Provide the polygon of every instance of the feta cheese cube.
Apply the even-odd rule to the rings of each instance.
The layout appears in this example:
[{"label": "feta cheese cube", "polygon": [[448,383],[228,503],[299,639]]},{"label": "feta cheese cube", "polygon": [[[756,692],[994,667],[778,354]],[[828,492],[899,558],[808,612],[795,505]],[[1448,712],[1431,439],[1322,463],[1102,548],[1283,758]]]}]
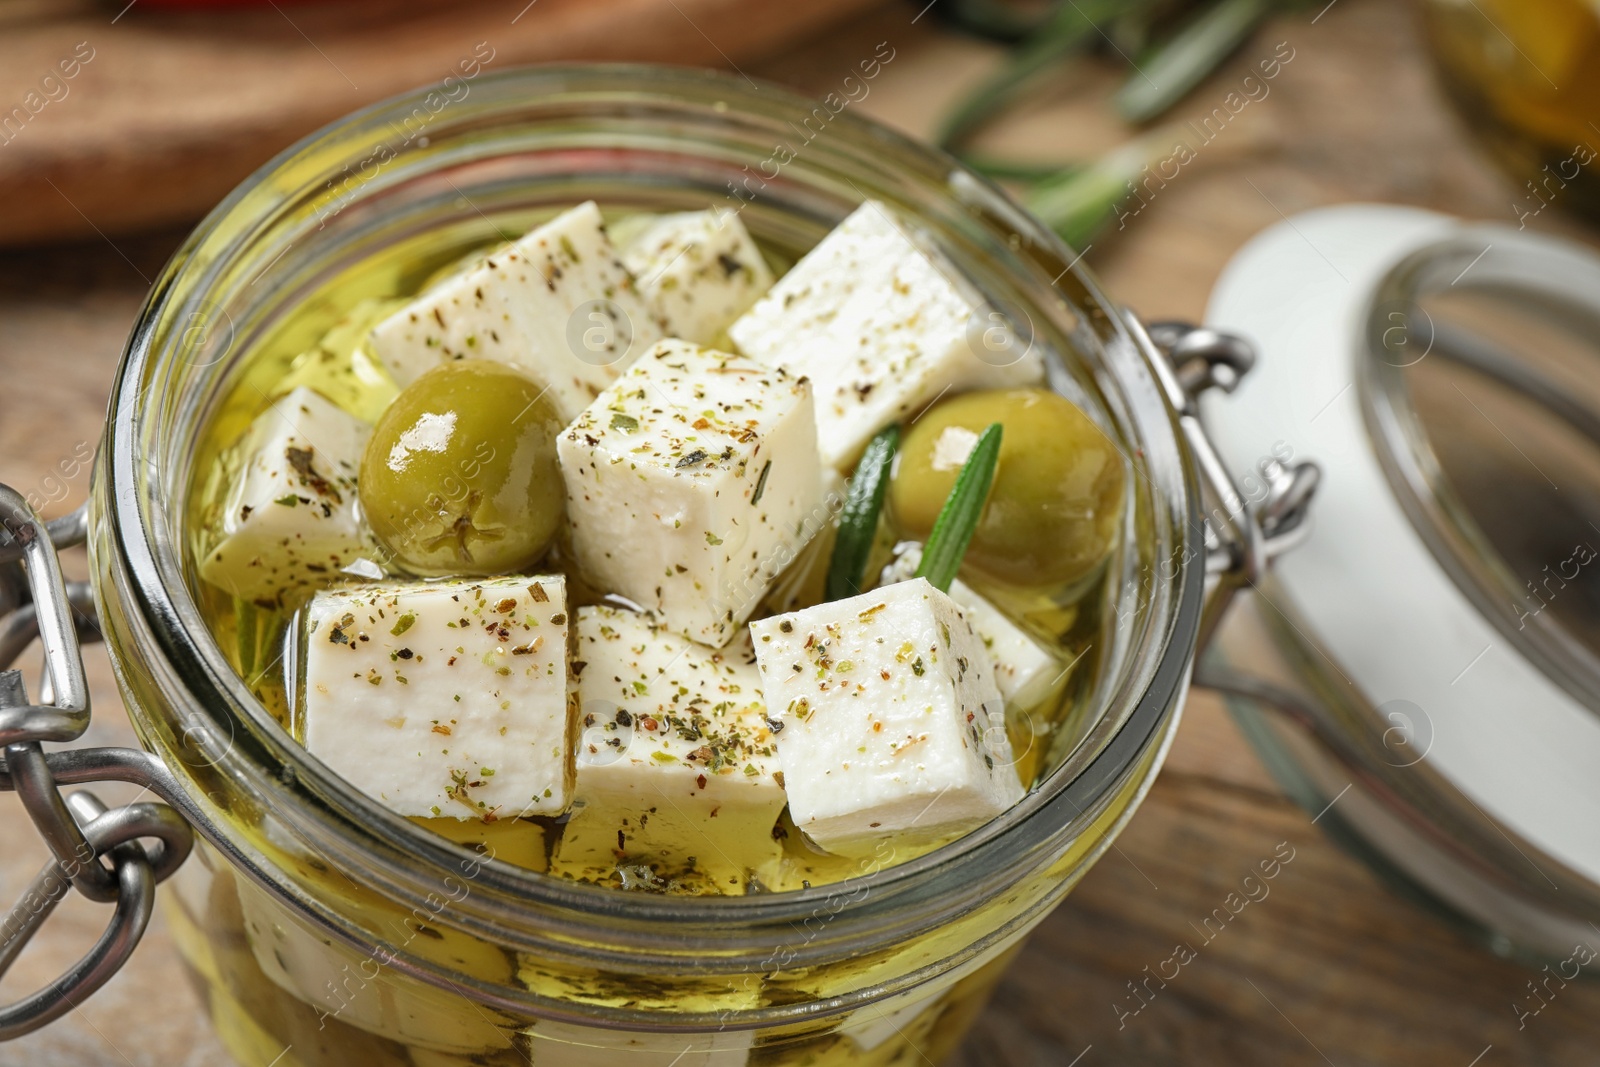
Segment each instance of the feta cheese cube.
[{"label": "feta cheese cube", "polygon": [[782,850],[772,831],[786,802],[774,743],[761,693],[761,674],[737,642],[720,652],[671,633],[647,615],[604,606],[579,608],[573,670],[579,699],[574,808],[556,855],[557,868],[595,868],[607,874],[619,866],[643,864],[662,880],[692,870],[708,875],[722,892],[742,893],[751,873],[777,861]]},{"label": "feta cheese cube", "polygon": [[777,747],[793,820],[810,839],[829,851],[845,855],[869,853],[883,839],[897,844],[955,836],[998,816],[1024,795],[1004,725],[1003,705],[982,643],[953,600],[921,578],[755,622],[750,625],[769,707],[782,724]]},{"label": "feta cheese cube", "polygon": [[737,213],[722,209],[663,215],[655,220],[623,247],[623,262],[635,277],[640,293],[667,325],[670,335],[702,345],[726,347],[725,331],[774,283],[772,274]]},{"label": "feta cheese cube", "polygon": [[274,403],[252,422],[233,453],[239,466],[227,474],[231,481],[217,524],[218,540],[199,565],[202,578],[230,593],[263,606],[279,607],[305,589],[326,582],[368,549],[355,513],[357,474],[370,427],[309,388],[299,386]]},{"label": "feta cheese cube", "polygon": [[403,387],[441,361],[485,357],[515,364],[548,389],[564,419],[571,420],[635,357],[664,335],[664,328],[645,304],[606,233],[599,210],[592,201],[569,210],[471,268],[443,282],[379,323],[372,332],[372,347],[395,380]]},{"label": "feta cheese cube", "polygon": [[845,470],[877,431],[916,412],[947,389],[1004,387],[1034,383],[1043,376],[1043,359],[1029,337],[1015,337],[991,351],[987,338],[1006,324],[944,256],[913,241],[906,225],[880,203],[869,200],[844,220],[729,329],[739,352],[813,380],[819,440],[825,462]]},{"label": "feta cheese cube", "polygon": [[724,1030],[707,1033],[653,1033],[631,1032],[539,1019],[526,1028],[526,1062],[541,1067],[744,1067],[749,1063],[757,1032],[753,1030]]},{"label": "feta cheese cube", "polygon": [[[461,1011],[460,993],[393,975],[371,989],[380,957],[337,940],[275,896],[242,875],[235,880],[241,926],[261,978],[293,997],[286,1004],[311,1008],[310,1025],[305,1028],[307,1059],[292,1062],[335,1063],[390,1066],[394,1060],[373,1060],[371,1039],[353,1047],[317,1046],[339,1034],[382,1034],[407,1045],[420,1045],[434,1051],[487,1058],[513,1044],[505,1030],[484,1013]],[[407,954],[432,962],[448,973],[464,973],[486,983],[511,979],[505,950],[451,924],[421,907],[402,917],[383,905],[365,913],[394,923],[392,936]],[[329,857],[321,857],[310,875],[313,880],[328,880]],[[369,906],[361,896],[355,907]]]},{"label": "feta cheese cube", "polygon": [[765,613],[780,613],[823,600],[827,571],[830,565],[837,532],[836,521],[843,509],[847,496],[847,480],[833,468],[823,467],[822,472],[822,504],[807,515],[803,532],[804,545],[786,565],[771,584],[762,604]]},{"label": "feta cheese cube", "polygon": [[937,1007],[948,991],[947,985],[928,993],[918,991],[903,995],[890,1002],[899,1006],[887,1007],[877,1003],[870,1004],[851,1013],[837,1031],[864,1053],[870,1053],[881,1048],[893,1039],[899,1038],[900,1058],[907,1051],[921,1047],[939,1014]]},{"label": "feta cheese cube", "polygon": [[620,595],[656,614],[670,628],[700,642],[721,647],[738,633],[771,582],[822,523],[808,520],[823,504],[809,385],[781,370],[682,341],[660,341],[597,399],[558,439],[575,558],[587,578],[597,587]]},{"label": "feta cheese cube", "polygon": [[[1064,674],[1055,655],[980,594],[958,579],[954,579],[947,595],[958,605],[988,651],[997,685],[1006,703],[1013,708],[1030,709],[1045,699]],[[884,571],[885,585],[907,580],[914,576],[921,557],[921,545],[908,542],[895,546],[895,558]]]},{"label": "feta cheese cube", "polygon": [[306,619],[303,712],[305,748],[360,790],[401,815],[485,820],[528,815],[556,815],[568,809],[571,794],[573,718],[567,691],[567,613],[565,583],[560,575],[468,581],[399,583],[320,592],[311,602]]}]

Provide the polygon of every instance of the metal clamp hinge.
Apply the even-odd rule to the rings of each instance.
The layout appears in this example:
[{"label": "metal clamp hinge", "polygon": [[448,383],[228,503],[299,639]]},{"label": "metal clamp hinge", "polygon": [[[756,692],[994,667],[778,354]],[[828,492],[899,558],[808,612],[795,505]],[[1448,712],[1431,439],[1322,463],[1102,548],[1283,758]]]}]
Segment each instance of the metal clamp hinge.
[{"label": "metal clamp hinge", "polygon": [[1199,416],[1198,397],[1212,388],[1232,393],[1256,363],[1254,347],[1242,337],[1174,321],[1145,325],[1129,312],[1124,317],[1136,340],[1148,349],[1175,410],[1201,482],[1207,590],[1198,648],[1205,649],[1236,591],[1257,582],[1273,558],[1294,547],[1309,533],[1308,510],[1322,474],[1316,463],[1304,460],[1289,464],[1274,456],[1264,456],[1254,469],[1260,480],[1247,494],[1216,449]]},{"label": "metal clamp hinge", "polygon": [[[79,961],[46,987],[0,1009],[0,1041],[13,1039],[44,1026],[72,1010],[113,975],[132,953],[151,916],[154,886],[178,868],[192,849],[192,830],[166,803],[137,802],[110,810],[90,791],[61,794],[62,768],[92,766],[91,774],[67,774],[72,781],[115,780],[165,789],[148,754],[130,749],[75,750],[71,753],[46,754],[44,744],[76,741],[90,725],[90,703],[80,644],[100,638],[88,583],[64,581],[57,550],[82,542],[88,533],[86,507],[46,525],[15,490],[0,484],[0,772],[0,791],[15,791],[52,855],[19,900],[0,921],[0,978],[71,888],[95,901],[115,904],[104,934]],[[22,673],[10,665],[37,638],[45,664],[36,704],[29,701]]]}]

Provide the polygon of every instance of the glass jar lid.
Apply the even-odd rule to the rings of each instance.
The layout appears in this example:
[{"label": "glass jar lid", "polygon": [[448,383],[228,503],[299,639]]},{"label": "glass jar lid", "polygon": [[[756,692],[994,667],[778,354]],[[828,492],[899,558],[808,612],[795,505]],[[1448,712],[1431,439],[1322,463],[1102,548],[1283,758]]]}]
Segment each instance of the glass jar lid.
[{"label": "glass jar lid", "polygon": [[1600,558],[1600,315],[1600,260],[1583,250],[1542,239],[1509,241],[1494,229],[1466,228],[1413,252],[1387,272],[1366,320],[1367,373],[1361,384],[1365,419],[1391,488],[1439,563],[1506,641],[1580,703],[1600,715],[1600,569],[1589,566]]},{"label": "glass jar lid", "polygon": [[1258,368],[1227,402],[1206,409],[1214,437],[1237,472],[1286,453],[1317,459],[1324,471],[1314,529],[1257,589],[1262,607],[1298,647],[1306,688],[1328,709],[1316,726],[1342,748],[1345,768],[1376,802],[1515,892],[1580,918],[1600,917],[1600,788],[1591,770],[1600,759],[1600,392],[1592,371],[1600,336],[1600,258],[1576,245],[1503,226],[1469,224],[1430,212],[1393,206],[1347,205],[1304,213],[1261,233],[1236,255],[1212,293],[1207,324],[1247,336],[1261,348]]}]

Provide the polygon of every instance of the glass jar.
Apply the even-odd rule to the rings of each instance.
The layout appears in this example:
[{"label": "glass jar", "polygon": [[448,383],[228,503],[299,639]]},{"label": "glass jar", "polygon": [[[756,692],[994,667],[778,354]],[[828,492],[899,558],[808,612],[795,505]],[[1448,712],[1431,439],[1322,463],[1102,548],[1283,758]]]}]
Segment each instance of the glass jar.
[{"label": "glass jar", "polygon": [[[945,156],[835,107],[717,73],[625,66],[553,66],[482,76],[453,99],[419,93],[369,108],[299,143],[258,172],[205,219],[154,284],[118,374],[96,472],[89,537],[98,612],[130,716],[154,759],[141,772],[204,838],[167,897],[176,938],[226,1046],[243,1065],[448,1064],[786,1064],[936,1061],[953,1047],[1016,946],[1108,848],[1149,787],[1176,727],[1199,634],[1234,581],[1258,566],[1268,539],[1200,435],[1190,394],[1239,370],[1236,351],[1212,358],[1215,338],[1164,330],[1184,358],[1169,367],[1137,320],[1106,299],[1072,253],[992,186]],[[653,211],[727,205],[770,247],[805,249],[866,198],[881,200],[915,223],[1050,354],[1050,383],[1094,414],[1125,453],[1130,473],[1125,539],[1109,564],[1100,636],[1081,670],[1077,727],[1052,739],[1046,776],[1012,811],[968,836],[916,859],[801,891],[718,898],[651,896],[565,881],[492,859],[421,829],[356,792],[297,744],[239,676],[200,612],[185,504],[221,439],[249,417],[238,398],[268,388],[282,367],[246,357],[277,330],[315,336],[343,310],[307,298],[376,259],[398,263],[339,290],[352,299],[409,292],[438,264],[561,206],[592,198],[610,209]]]},{"label": "glass jar", "polygon": [[[1252,337],[1262,348],[1262,366],[1211,424],[1225,457],[1244,469],[1261,450],[1285,441],[1329,464],[1314,531],[1228,620],[1195,678],[1227,694],[1230,708],[1269,769],[1329,834],[1405,896],[1500,954],[1534,960],[1570,975],[1573,953],[1586,958],[1600,919],[1600,796],[1591,768],[1600,757],[1600,550],[1595,502],[1600,499],[1600,400],[1594,370],[1600,355],[1600,259],[1589,247],[1503,225],[1469,222],[1409,207],[1341,204],[1303,214],[1258,236],[1236,255],[1213,294],[1207,321]],[[1330,262],[1339,264],[1339,285],[1328,284]],[[1519,1018],[1539,1007],[1517,1001]]]},{"label": "glass jar", "polygon": [[1522,184],[1515,191],[1509,207],[1520,229],[1550,206],[1600,219],[1600,184],[1592,165],[1600,151],[1600,133],[1591,122],[1600,107],[1600,12],[1586,0],[1427,0],[1422,9],[1431,53],[1444,90],[1472,133],[1501,167]]}]

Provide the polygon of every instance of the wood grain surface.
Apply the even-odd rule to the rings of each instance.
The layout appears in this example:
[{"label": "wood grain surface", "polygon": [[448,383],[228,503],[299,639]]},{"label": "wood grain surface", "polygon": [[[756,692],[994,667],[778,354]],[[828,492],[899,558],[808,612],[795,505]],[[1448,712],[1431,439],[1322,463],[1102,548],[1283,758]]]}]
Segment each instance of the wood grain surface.
[{"label": "wood grain surface", "polygon": [[413,0],[344,0],[330,4],[272,4],[220,11],[160,10],[134,0],[68,0],[45,4],[0,2],[0,204],[0,245],[139,231],[197,216],[281,148],[339,116],[401,91],[457,77],[447,88],[454,100],[472,88],[461,76],[533,62],[572,59],[724,65],[748,62],[871,4],[874,0]]},{"label": "wood grain surface", "polygon": [[[1332,846],[1266,775],[1213,697],[1195,693],[1165,771],[1124,836],[1028,944],[954,1062],[962,1067],[1267,1065],[1425,1067],[1567,1066],[1595,1062],[1600,1044],[1600,986],[1572,983],[1520,1030],[1513,1008],[1532,974],[1471,945],[1388,893],[1361,865]],[[1383,0],[1338,0],[1312,24],[1313,11],[1274,23],[1177,111],[1179,117],[1207,113],[1255,61],[1286,40],[1295,52],[1266,99],[1252,105],[1135,219],[1097,239],[1088,253],[1112,293],[1148,315],[1197,318],[1220,267],[1253,232],[1299,210],[1355,198],[1409,203],[1490,219],[1511,219],[1512,184],[1487,165],[1446,110],[1430,78],[1411,9]],[[0,479],[39,492],[43,473],[97,432],[107,383],[145,285],[178,234],[99,241],[0,258]],[[52,1029],[0,1049],[0,1063],[52,1067],[172,1067],[225,1062],[186,989],[165,931],[158,921],[132,965],[80,1011]],[[820,93],[879,41],[889,40],[897,54],[863,105],[867,111],[914,134],[926,135],[942,107],[997,60],[995,48],[948,34],[911,4],[895,3],[779,59],[746,66],[749,72]],[[1101,105],[1116,83],[1110,71],[1068,75],[994,134],[991,146],[1051,159],[1094,152],[1122,136]],[[94,935],[103,914],[98,907],[73,900],[0,992],[14,994],[54,972]],[[1258,862],[1286,848],[1294,855],[1269,892],[1205,945],[1195,929]],[[43,856],[13,801],[0,797],[0,897],[10,898]],[[1134,1016],[1128,988],[1181,943],[1197,945],[1198,957]],[[109,673],[98,654],[90,656],[100,740],[127,739]],[[1551,210],[1536,223],[1586,240],[1593,236]],[[82,497],[79,477],[56,509]]]}]

